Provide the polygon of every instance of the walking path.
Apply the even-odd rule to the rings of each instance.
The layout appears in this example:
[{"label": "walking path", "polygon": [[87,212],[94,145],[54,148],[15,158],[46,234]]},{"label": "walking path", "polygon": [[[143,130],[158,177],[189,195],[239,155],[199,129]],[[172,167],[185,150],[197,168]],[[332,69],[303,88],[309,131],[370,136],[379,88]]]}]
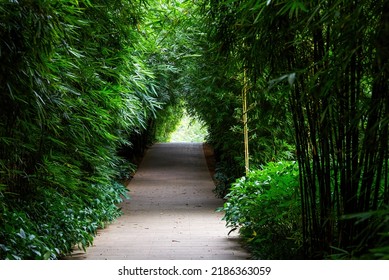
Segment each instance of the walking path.
[{"label": "walking path", "polygon": [[98,232],[93,246],[88,248],[86,253],[79,251],[74,252],[68,259],[86,259],[95,260],[99,259],[118,260],[132,259],[143,260],[167,260],[192,259],[196,260],[209,259],[246,259],[250,256],[241,248],[237,234],[227,236],[228,230],[225,226],[225,222],[221,220],[223,214],[215,212],[215,208],[221,207],[224,201],[216,198],[212,191],[214,186],[206,165],[201,143],[166,143],[164,144],[156,144],[148,150],[137,172],[128,187],[130,191],[130,199],[123,202],[121,206],[124,213],[119,219],[105,229]]}]

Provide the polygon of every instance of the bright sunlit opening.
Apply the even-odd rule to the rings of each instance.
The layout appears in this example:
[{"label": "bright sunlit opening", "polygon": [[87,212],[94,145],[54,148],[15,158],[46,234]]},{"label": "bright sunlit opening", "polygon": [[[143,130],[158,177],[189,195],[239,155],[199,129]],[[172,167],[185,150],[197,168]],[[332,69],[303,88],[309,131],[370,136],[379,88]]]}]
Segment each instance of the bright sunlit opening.
[{"label": "bright sunlit opening", "polygon": [[176,130],[172,134],[170,138],[170,142],[190,142],[199,143],[204,142],[207,134],[207,130],[205,126],[196,118],[190,116],[185,112]]}]

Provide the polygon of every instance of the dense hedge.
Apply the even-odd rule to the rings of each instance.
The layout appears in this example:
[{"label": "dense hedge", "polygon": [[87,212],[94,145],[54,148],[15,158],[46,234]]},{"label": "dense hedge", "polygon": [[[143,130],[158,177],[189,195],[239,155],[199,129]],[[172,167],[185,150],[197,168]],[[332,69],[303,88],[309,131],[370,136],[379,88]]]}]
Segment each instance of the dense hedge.
[{"label": "dense hedge", "polygon": [[0,6],[0,193],[0,259],[54,259],[71,251],[74,245],[78,244],[84,248],[91,243],[96,229],[118,216],[120,211],[115,206],[127,192],[119,182],[130,172],[130,164],[116,154],[119,148],[131,144],[128,140],[133,133],[141,134],[147,127],[156,110],[161,107],[160,96],[154,83],[154,73],[148,64],[145,52],[136,51],[140,38],[138,27],[141,17],[141,4],[137,1],[101,1],[50,0],[22,1],[1,1]]},{"label": "dense hedge", "polygon": [[302,240],[301,209],[300,204],[298,163],[294,162],[282,161],[284,162],[269,163],[261,169],[255,170],[249,173],[247,177],[243,177],[239,179],[232,185],[230,193],[226,196],[227,200],[221,210],[225,210],[225,219],[228,227],[230,227],[234,230],[238,229],[252,252],[254,258],[265,259],[300,259],[303,257]]}]

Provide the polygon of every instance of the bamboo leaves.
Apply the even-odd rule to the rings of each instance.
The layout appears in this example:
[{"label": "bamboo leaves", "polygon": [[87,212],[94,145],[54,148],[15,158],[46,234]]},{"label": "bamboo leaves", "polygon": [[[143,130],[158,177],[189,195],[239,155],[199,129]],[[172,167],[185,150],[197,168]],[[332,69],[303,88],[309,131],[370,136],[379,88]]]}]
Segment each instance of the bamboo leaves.
[{"label": "bamboo leaves", "polygon": [[[264,119],[269,119],[268,108],[279,103],[272,98],[279,98],[286,106],[280,106],[274,111],[278,121],[268,131],[284,140],[285,135],[276,133],[278,126],[281,131],[293,126],[294,139],[300,171],[302,234],[307,257],[314,258],[331,254],[333,248],[350,252],[349,256],[363,255],[375,244],[388,245],[388,239],[380,238],[371,224],[375,218],[371,217],[358,224],[354,221],[341,219],[342,215],[375,211],[387,206],[388,200],[388,111],[388,72],[384,63],[388,58],[385,45],[387,29],[383,23],[387,21],[388,14],[383,12],[387,5],[385,1],[362,1],[357,3],[342,1],[210,1],[210,36],[219,47],[217,56],[228,56],[228,65],[242,65],[248,69],[247,75],[253,82],[252,93],[258,92],[255,96],[257,106],[249,112],[251,120],[256,119],[264,125]],[[256,127],[255,134],[261,131]],[[363,241],[370,245],[363,246]]]},{"label": "bamboo leaves", "polygon": [[[129,144],[129,135],[137,130],[146,129],[149,120],[161,106],[160,97],[153,72],[144,61],[145,57],[134,51],[138,37],[136,23],[140,17],[140,6],[132,2],[118,0],[111,2],[109,6],[103,1],[68,1],[64,0],[42,1],[1,2],[0,49],[1,56],[0,79],[0,186],[0,213],[1,219],[0,258],[56,258],[71,251],[75,243],[84,248],[91,244],[96,229],[118,216],[120,212],[115,205],[126,192],[123,186],[115,182],[131,166],[116,154],[120,146]],[[32,240],[27,236],[36,236]],[[3,228],[3,223],[10,225]]]}]

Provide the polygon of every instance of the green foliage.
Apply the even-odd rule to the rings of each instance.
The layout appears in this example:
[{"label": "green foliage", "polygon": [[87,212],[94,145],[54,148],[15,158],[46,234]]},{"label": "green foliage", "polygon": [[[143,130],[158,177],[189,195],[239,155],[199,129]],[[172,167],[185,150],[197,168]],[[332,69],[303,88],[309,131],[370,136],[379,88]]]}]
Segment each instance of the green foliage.
[{"label": "green foliage", "polygon": [[89,195],[80,193],[62,194],[52,189],[42,189],[29,204],[23,204],[24,200],[16,199],[1,200],[3,207],[1,213],[2,230],[0,234],[0,258],[5,259],[56,259],[67,253],[71,252],[76,244],[85,251],[87,246],[91,245],[97,229],[102,227],[120,215],[120,210],[115,205],[122,201],[122,197],[126,195],[127,190],[121,185],[114,182],[110,185],[91,185],[88,189]]},{"label": "green foliage", "polygon": [[359,232],[360,243],[356,244],[353,248],[346,250],[335,247],[332,248],[334,252],[327,258],[336,259],[378,259],[385,260],[389,259],[389,238],[388,240],[389,228],[388,222],[389,216],[389,207],[385,205],[382,209],[374,211],[345,215],[341,217],[342,222],[350,222],[356,226],[360,225],[364,225],[364,229],[360,234]]},{"label": "green foliage", "polygon": [[[239,11],[234,8],[237,1],[204,1],[205,5],[197,8],[197,23],[192,26],[198,30],[192,43],[192,48],[197,50],[200,56],[191,58],[185,69],[187,88],[185,96],[190,114],[197,117],[204,123],[208,130],[207,141],[214,147],[216,156],[219,163],[216,175],[219,183],[216,192],[220,194],[227,193],[230,185],[234,180],[242,175],[244,171],[244,152],[242,111],[242,92],[244,85],[244,70],[248,68],[248,73],[251,73],[251,61],[259,52],[249,59],[243,58],[240,53],[230,49],[229,44],[241,45],[239,41],[234,41],[239,34],[224,29],[236,25],[233,20]],[[248,117],[250,164],[255,168],[270,161],[285,160],[292,160],[294,155],[293,134],[290,115],[286,109],[288,100],[287,91],[281,92],[269,89],[267,81],[269,74],[264,71],[257,75],[249,75],[248,80]],[[207,15],[204,18],[199,14]],[[245,34],[241,36],[249,36]]]},{"label": "green foliage", "polygon": [[[341,253],[351,257],[386,258],[388,234],[385,225],[389,193],[388,48],[388,1],[336,1],[255,0],[153,1],[146,7],[143,1],[63,0],[0,1],[0,204],[1,228],[8,227],[0,235],[0,250],[3,258],[54,258],[69,251],[75,243],[87,246],[96,227],[118,215],[113,204],[124,189],[110,186],[128,176],[129,170],[135,168],[118,156],[118,149],[129,158],[140,156],[149,142],[165,140],[178,123],[185,108],[191,116],[198,117],[208,130],[207,141],[213,145],[218,163],[216,179],[219,183],[216,193],[223,196],[228,193],[231,183],[244,173],[242,121],[242,88],[247,88],[250,165],[254,170],[269,162],[297,159],[300,172],[301,206],[298,210],[294,181],[288,188],[260,189],[261,195],[250,194],[256,202],[251,204],[242,197],[242,207],[253,207],[244,216],[253,211],[269,218],[269,227],[280,234],[271,236],[257,216],[249,225],[236,221],[251,244],[264,243],[253,235],[284,241],[285,250],[299,256],[301,240],[306,258],[323,258]],[[291,202],[293,215],[292,224],[277,218],[288,212],[285,205],[278,205],[274,197]],[[293,257],[278,250],[274,255],[265,245],[259,254],[261,258]],[[62,220],[69,224],[69,232],[55,226]],[[264,183],[267,179],[258,173],[247,178],[248,186],[252,176]],[[260,205],[267,205],[275,215],[268,217]],[[288,229],[296,226],[302,237],[293,236]],[[278,164],[269,163],[265,169],[270,175]],[[294,215],[301,214],[301,229]],[[58,211],[36,211],[42,208]]]},{"label": "green foliage", "polygon": [[[287,1],[281,0],[269,1],[239,0],[215,1],[203,1],[208,17],[208,38],[212,40],[214,53],[208,61],[221,60],[226,73],[231,73],[224,81],[241,81],[242,77],[233,73],[247,72],[248,97],[251,107],[248,113],[252,138],[249,145],[257,147],[250,151],[252,163],[262,158],[267,161],[274,156],[268,151],[271,146],[275,157],[295,155],[300,168],[301,204],[305,258],[322,258],[339,251],[348,252],[350,256],[364,255],[368,249],[384,244],[377,235],[373,216],[361,223],[341,217],[355,214],[376,212],[380,213],[389,204],[389,171],[388,166],[389,136],[388,53],[387,49],[388,21],[388,2],[366,0],[357,2],[337,0],[333,1]],[[250,124],[250,118],[259,126]],[[292,142],[296,146],[288,151]],[[235,130],[241,130],[241,123]],[[369,243],[362,247],[363,241]]]},{"label": "green foliage", "polygon": [[0,6],[0,158],[0,200],[1,208],[0,257],[14,259],[39,259],[56,258],[71,251],[76,244],[85,249],[92,241],[97,228],[117,217],[120,212],[115,205],[126,191],[124,187],[117,183],[127,177],[133,167],[117,154],[119,147],[133,144],[128,141],[130,133],[142,133],[147,127],[150,119],[154,118],[163,101],[157,90],[154,73],[147,63],[143,52],[135,53],[141,42],[137,26],[141,16],[141,5],[136,2],[118,0],[107,2],[103,1],[40,0],[36,1],[1,1]]},{"label": "green foliage", "polygon": [[198,142],[202,143],[205,141],[206,131],[206,130],[200,122],[195,118],[190,117],[185,111],[184,114],[180,122],[176,128],[176,129],[171,135],[169,141],[172,142]]},{"label": "green foliage", "polygon": [[285,161],[284,162],[270,163],[266,165],[261,169],[251,171],[247,177],[243,177],[239,179],[232,185],[230,193],[225,197],[228,199],[224,206],[225,215],[224,218],[227,222],[227,226],[234,229],[239,228],[240,233],[246,241],[255,258],[266,259],[298,259],[302,258],[302,239],[301,214],[298,177],[299,175],[297,163]]},{"label": "green foliage", "polygon": [[183,109],[181,105],[177,105],[171,104],[172,105],[165,106],[163,111],[160,111],[156,120],[155,129],[155,142],[169,142],[172,134],[178,127],[183,116]]},{"label": "green foliage", "polygon": [[145,23],[142,27],[143,36],[141,42],[138,46],[138,51],[143,50],[145,59],[155,75],[154,80],[157,86],[159,98],[163,104],[162,109],[156,113],[156,117],[149,126],[151,142],[157,141],[160,142],[168,141],[171,133],[175,130],[183,115],[184,109],[184,95],[187,89],[185,69],[192,57],[197,55],[192,52],[197,50],[190,47],[192,43],[191,38],[193,18],[192,11],[192,4],[188,1],[164,1],[160,2],[152,2],[145,12]]}]

